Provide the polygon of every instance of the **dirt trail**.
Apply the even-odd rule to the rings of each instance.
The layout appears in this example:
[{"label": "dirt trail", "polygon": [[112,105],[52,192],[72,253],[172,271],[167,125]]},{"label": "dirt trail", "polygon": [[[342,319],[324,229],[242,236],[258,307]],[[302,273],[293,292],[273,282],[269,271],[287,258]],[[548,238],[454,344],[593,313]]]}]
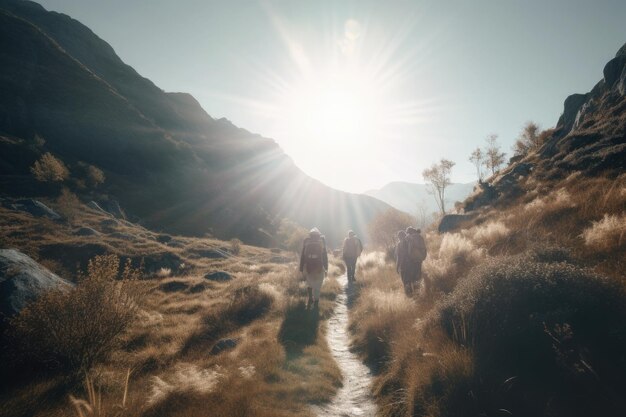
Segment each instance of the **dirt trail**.
[{"label": "dirt trail", "polygon": [[369,368],[353,353],[349,349],[350,340],[348,330],[348,302],[353,290],[352,285],[348,285],[347,279],[345,275],[337,279],[344,289],[338,296],[334,314],[328,322],[327,340],[334,358],[338,364],[343,375],[343,385],[330,403],[314,407],[314,411],[318,417],[351,417],[355,416],[372,417],[376,415],[376,406],[372,398],[370,389],[372,378]]}]

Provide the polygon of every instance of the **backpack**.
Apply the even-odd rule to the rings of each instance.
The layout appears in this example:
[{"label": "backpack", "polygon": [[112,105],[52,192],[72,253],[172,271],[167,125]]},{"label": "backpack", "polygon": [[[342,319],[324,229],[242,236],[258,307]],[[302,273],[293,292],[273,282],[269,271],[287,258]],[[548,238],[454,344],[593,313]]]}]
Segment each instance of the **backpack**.
[{"label": "backpack", "polygon": [[408,258],[413,262],[423,262],[427,255],[427,252],[424,240],[420,234],[416,233],[407,235],[406,239],[408,248]]},{"label": "backpack", "polygon": [[343,250],[343,257],[353,258],[357,258],[361,254],[362,248],[359,240],[355,237],[350,238],[346,238],[344,241]]},{"label": "backpack", "polygon": [[324,242],[320,239],[317,240],[307,239],[304,244],[304,263],[307,272],[311,273],[316,273],[320,272],[323,268]]}]

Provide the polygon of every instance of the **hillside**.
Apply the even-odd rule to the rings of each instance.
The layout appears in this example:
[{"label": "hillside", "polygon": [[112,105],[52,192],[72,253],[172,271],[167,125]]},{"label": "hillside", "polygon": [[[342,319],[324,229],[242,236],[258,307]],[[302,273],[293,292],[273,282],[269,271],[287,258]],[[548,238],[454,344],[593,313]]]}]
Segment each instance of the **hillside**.
[{"label": "hillside", "polygon": [[588,93],[568,97],[555,129],[528,151],[512,159],[508,166],[486,181],[464,202],[465,214],[453,216],[455,225],[443,234],[431,229],[424,235],[428,246],[419,296],[405,297],[394,265],[384,265],[363,274],[359,295],[351,312],[351,327],[355,348],[377,373],[372,389],[380,409],[393,416],[558,416],[623,415],[626,404],[623,394],[626,386],[626,44],[604,68],[604,78]]},{"label": "hillside", "polygon": [[[428,185],[415,183],[403,182],[392,182],[377,190],[369,190],[364,193],[383,201],[397,209],[414,215],[418,210],[422,210],[425,214],[430,215],[439,211],[437,204],[432,194],[429,192]],[[453,208],[455,202],[460,201],[464,201],[471,193],[476,183],[454,183],[447,188],[445,201],[447,209]]]},{"label": "hillside", "polygon": [[[72,168],[83,162],[104,170],[107,180],[98,193],[114,197],[131,216],[152,228],[191,235],[202,235],[208,232],[223,238],[237,236],[250,243],[271,245],[281,217],[288,217],[307,227],[317,225],[335,243],[350,227],[364,234],[366,224],[377,212],[387,209],[387,205],[372,198],[334,190],[305,175],[274,141],[248,132],[223,119],[214,119],[206,113],[192,96],[182,93],[166,93],[122,62],[109,45],[81,23],[65,15],[47,11],[36,3],[18,0],[0,0],[0,57],[3,63],[0,69],[0,134],[4,137],[0,144],[0,189],[7,194],[26,196],[50,195],[51,190],[33,181],[28,169],[43,152],[51,152]],[[45,144],[34,145],[35,137],[43,138]]]}]

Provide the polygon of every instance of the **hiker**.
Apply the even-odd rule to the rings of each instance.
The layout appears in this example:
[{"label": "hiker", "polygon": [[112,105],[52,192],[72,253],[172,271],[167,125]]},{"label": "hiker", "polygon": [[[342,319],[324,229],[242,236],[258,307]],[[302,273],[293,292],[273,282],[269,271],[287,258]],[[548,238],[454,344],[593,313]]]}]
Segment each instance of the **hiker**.
[{"label": "hiker", "polygon": [[407,286],[409,274],[409,269],[407,260],[408,256],[407,243],[406,238],[406,234],[404,230],[399,230],[396,235],[398,239],[395,251],[396,259],[396,271],[400,276],[404,286],[405,292],[408,296]]},{"label": "hiker", "polygon": [[421,231],[412,227],[408,227],[405,232],[398,232],[399,241],[396,254],[397,258],[396,267],[401,276],[405,291],[406,296],[412,296],[414,291],[418,290],[421,276],[422,263],[426,257],[427,253],[425,242],[421,235]]},{"label": "hiker", "polygon": [[310,308],[312,303],[316,309],[319,304],[319,300],[322,283],[328,269],[328,259],[325,241],[324,237],[317,228],[312,228],[308,237],[304,239],[302,252],[300,260],[300,272],[302,272],[307,282],[308,288],[307,287],[308,295],[307,308]]},{"label": "hiker", "polygon": [[344,262],[346,266],[347,276],[349,282],[355,282],[355,276],[356,264],[357,260],[361,253],[363,249],[362,243],[361,241],[352,230],[348,230],[348,237],[345,238],[343,243],[342,254]]}]

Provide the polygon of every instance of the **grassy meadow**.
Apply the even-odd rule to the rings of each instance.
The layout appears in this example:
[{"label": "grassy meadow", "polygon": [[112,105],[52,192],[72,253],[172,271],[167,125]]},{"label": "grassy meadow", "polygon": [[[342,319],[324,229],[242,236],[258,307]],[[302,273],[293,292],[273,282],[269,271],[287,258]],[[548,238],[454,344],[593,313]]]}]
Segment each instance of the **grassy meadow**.
[{"label": "grassy meadow", "polygon": [[[3,362],[7,365],[0,394],[0,416],[196,416],[212,415],[235,416],[310,416],[308,404],[328,401],[341,385],[342,376],[330,353],[324,337],[326,319],[332,314],[334,300],[340,288],[335,278],[342,273],[339,261],[334,258],[322,291],[319,313],[305,309],[306,289],[297,270],[297,254],[285,250],[257,248],[233,241],[160,235],[135,224],[112,218],[81,204],[67,222],[61,224],[3,208],[0,214],[2,247],[19,249],[61,276],[77,284],[73,290],[46,295],[17,315],[6,332]],[[231,280],[207,280],[205,274],[225,271]],[[76,234],[86,227],[96,232],[89,237]]]}]

